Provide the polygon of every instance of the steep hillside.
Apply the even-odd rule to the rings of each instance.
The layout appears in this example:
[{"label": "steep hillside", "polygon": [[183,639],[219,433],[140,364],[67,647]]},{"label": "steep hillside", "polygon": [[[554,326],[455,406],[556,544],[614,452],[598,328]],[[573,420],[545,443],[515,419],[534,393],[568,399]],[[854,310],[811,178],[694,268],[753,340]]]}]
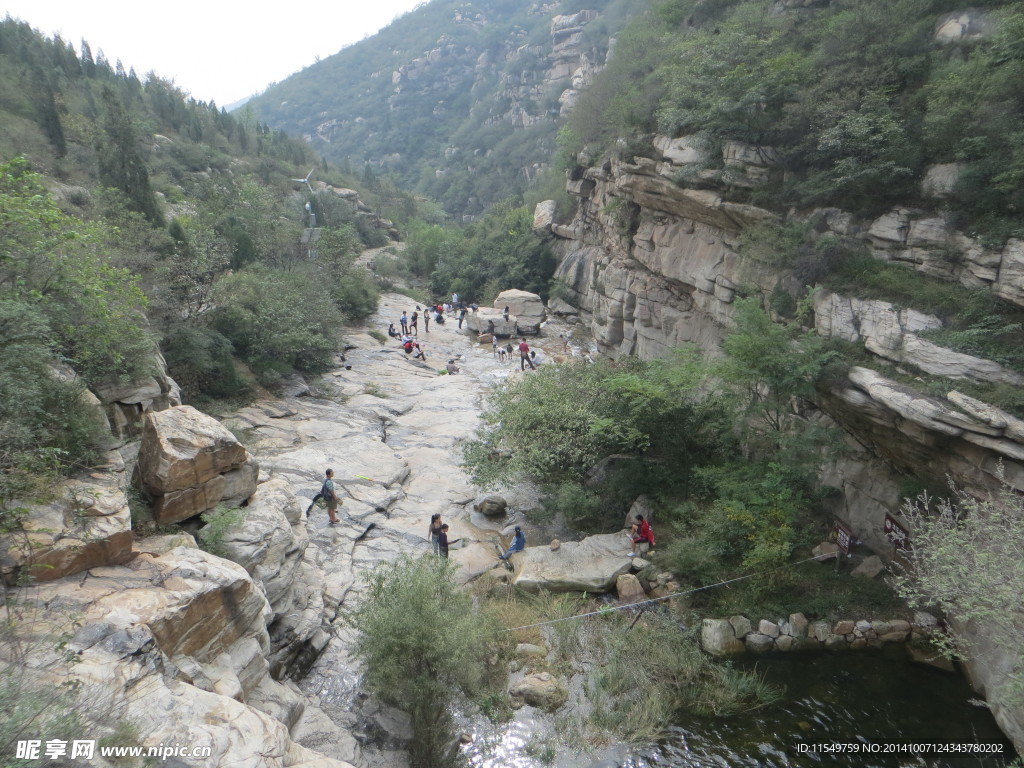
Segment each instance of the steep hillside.
[{"label": "steep hillside", "polygon": [[[558,219],[551,204],[538,209],[536,228],[549,233],[560,264],[555,276],[602,352],[612,358],[666,356],[671,349],[693,343],[711,357],[721,354],[722,341],[755,310],[765,321],[749,346],[745,370],[761,378],[750,390],[753,401],[772,397],[774,375],[791,380],[799,371],[771,369],[786,351],[825,343],[831,361],[814,380],[813,392],[784,397],[784,422],[804,428],[833,427],[846,436],[823,451],[818,483],[829,490],[816,513],[841,520],[870,548],[887,559],[905,557],[893,524],[916,532],[901,503],[924,487],[943,495],[947,478],[976,498],[1024,490],[1024,333],[1024,245],[1019,217],[1022,97],[1016,86],[1024,67],[1019,4],[956,9],[944,2],[850,3],[687,2],[668,2],[620,36],[613,60],[569,118],[577,162],[568,169],[567,188],[579,201],[572,219]],[[1019,689],[1011,680],[1024,666],[1020,643],[991,641],[994,626],[1019,624],[1018,604],[1002,602],[997,619],[964,627],[970,672],[1008,736],[1024,745]],[[780,334],[788,340],[766,359],[755,353]],[[958,566],[974,554],[962,551],[951,558]]]},{"label": "steep hillside", "polygon": [[[416,210],[415,200],[381,183],[360,194],[343,175],[324,171],[307,145],[248,117],[234,118],[212,104],[197,103],[160,78],[139,79],[133,71],[94,56],[85,42],[79,53],[61,39],[47,39],[20,21],[0,21],[0,336],[9,341],[0,350],[0,501],[45,493],[48,477],[92,465],[106,442],[92,409],[85,407],[86,387],[98,395],[115,433],[122,439],[137,431],[139,413],[175,402],[246,398],[256,382],[272,387],[295,372],[322,370],[342,346],[340,327],[376,308],[377,286],[353,261],[366,245],[385,245],[398,233],[380,213]],[[318,223],[310,245],[310,213]],[[309,183],[294,180],[313,170]]]},{"label": "steep hillside", "polygon": [[606,60],[611,38],[630,15],[640,12],[648,3],[607,0],[524,3],[518,0],[434,0],[415,9],[373,37],[352,46],[271,87],[247,106],[255,116],[271,125],[305,137],[327,159],[360,172],[365,165],[376,173],[392,173],[400,184],[436,198],[455,216],[476,215],[489,205],[526,189],[551,159],[559,121]]}]

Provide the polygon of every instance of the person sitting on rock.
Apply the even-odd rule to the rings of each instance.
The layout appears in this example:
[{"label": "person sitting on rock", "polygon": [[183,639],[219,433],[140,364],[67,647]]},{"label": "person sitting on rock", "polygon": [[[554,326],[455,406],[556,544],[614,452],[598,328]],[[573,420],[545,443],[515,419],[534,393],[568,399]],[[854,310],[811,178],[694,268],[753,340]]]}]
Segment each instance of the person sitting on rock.
[{"label": "person sitting on rock", "polygon": [[637,545],[641,543],[647,543],[652,549],[655,543],[653,531],[648,523],[641,514],[637,514],[634,524],[631,527],[632,538],[631,551],[627,557],[635,557]]},{"label": "person sitting on rock", "polygon": [[447,364],[446,369],[448,374],[453,375],[459,373],[460,369],[456,364],[454,359],[450,359]]},{"label": "person sitting on rock", "polygon": [[520,526],[516,526],[514,536],[510,545],[504,554],[499,555],[499,560],[506,561],[513,553],[521,551],[525,548],[526,543],[525,536]]},{"label": "person sitting on rock", "polygon": [[536,350],[531,350],[530,357],[532,362],[534,366],[538,366],[542,363],[542,359],[540,354],[538,354]]},{"label": "person sitting on rock", "polygon": [[505,322],[508,322],[509,318],[510,310],[509,306],[506,306],[503,311],[503,318]]},{"label": "person sitting on rock", "polygon": [[416,350],[412,357],[415,359],[419,359],[425,361],[425,353],[420,343],[414,342],[412,346]]},{"label": "person sitting on rock", "polygon": [[399,336],[399,334],[395,327],[394,322],[389,325],[388,333],[389,337],[395,338]]}]

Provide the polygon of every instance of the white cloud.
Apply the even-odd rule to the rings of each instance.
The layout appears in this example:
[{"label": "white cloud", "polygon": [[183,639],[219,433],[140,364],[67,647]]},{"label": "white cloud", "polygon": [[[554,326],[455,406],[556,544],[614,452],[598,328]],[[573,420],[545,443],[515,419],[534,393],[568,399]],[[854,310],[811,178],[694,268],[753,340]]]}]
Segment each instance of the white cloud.
[{"label": "white cloud", "polygon": [[289,3],[272,2],[229,3],[222,0],[183,0],[162,4],[120,0],[5,0],[0,12],[25,21],[47,35],[59,34],[77,48],[84,37],[95,55],[101,49],[112,64],[120,58],[126,69],[134,68],[140,78],[151,71],[164,78],[172,80],[196,99],[226,105],[246,97],[329,55],[379,30],[423,0],[329,0],[323,3]]}]

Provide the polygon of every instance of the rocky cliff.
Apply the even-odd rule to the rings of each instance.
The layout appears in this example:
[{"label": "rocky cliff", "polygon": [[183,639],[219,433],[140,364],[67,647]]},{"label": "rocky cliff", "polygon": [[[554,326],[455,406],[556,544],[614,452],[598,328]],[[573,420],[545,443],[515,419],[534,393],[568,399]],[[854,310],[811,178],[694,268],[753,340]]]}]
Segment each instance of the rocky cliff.
[{"label": "rocky cliff", "polygon": [[[538,208],[535,228],[550,235],[561,260],[556,273],[603,355],[654,357],[682,344],[695,344],[713,356],[731,322],[737,295],[761,296],[766,309],[774,293],[798,297],[805,288],[793,273],[740,255],[742,233],[759,224],[783,220],[777,212],[730,200],[707,173],[689,187],[677,181],[703,160],[691,138],[655,137],[653,156],[612,159],[568,173],[567,190],[579,198],[578,210],[571,222],[555,222],[551,206]],[[976,495],[997,489],[1001,472],[1013,488],[1024,491],[1024,421],[956,390],[959,381],[996,382],[1019,388],[1024,376],[999,364],[941,347],[919,335],[943,325],[937,316],[887,302],[840,295],[820,288],[814,293],[814,323],[818,333],[855,343],[878,359],[897,364],[899,370],[942,376],[948,384],[945,396],[936,396],[866,367],[852,367],[845,381],[820,394],[816,406],[846,432],[851,452],[828,467],[822,481],[842,490],[831,509],[873,550],[891,558],[895,551],[883,528],[887,514],[899,519],[902,489],[908,477],[949,478]],[[900,208],[868,221],[836,209],[803,213],[804,220],[815,220],[823,234],[860,242],[874,257],[975,288],[1024,306],[1023,242],[1012,240],[990,249],[947,224],[936,210]],[[758,185],[772,165],[772,150],[727,142],[722,157],[724,167],[745,184]],[[999,708],[993,705],[1007,733],[1024,745],[1024,717]],[[950,169],[935,168],[923,182],[923,194],[936,202]],[[991,683],[999,662],[977,664],[974,673],[982,688]]]}]

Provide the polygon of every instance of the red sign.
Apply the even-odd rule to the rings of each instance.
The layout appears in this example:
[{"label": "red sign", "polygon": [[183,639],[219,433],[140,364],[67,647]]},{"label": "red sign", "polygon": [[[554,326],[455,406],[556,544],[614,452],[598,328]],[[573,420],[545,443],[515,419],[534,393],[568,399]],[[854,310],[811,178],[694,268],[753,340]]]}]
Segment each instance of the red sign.
[{"label": "red sign", "polygon": [[909,531],[891,516],[886,514],[883,525],[883,530],[886,536],[896,549],[905,551],[911,548]]},{"label": "red sign", "polygon": [[853,541],[853,534],[851,530],[838,520],[834,520],[831,536],[832,541],[836,543],[842,553],[848,555],[850,551]]}]

